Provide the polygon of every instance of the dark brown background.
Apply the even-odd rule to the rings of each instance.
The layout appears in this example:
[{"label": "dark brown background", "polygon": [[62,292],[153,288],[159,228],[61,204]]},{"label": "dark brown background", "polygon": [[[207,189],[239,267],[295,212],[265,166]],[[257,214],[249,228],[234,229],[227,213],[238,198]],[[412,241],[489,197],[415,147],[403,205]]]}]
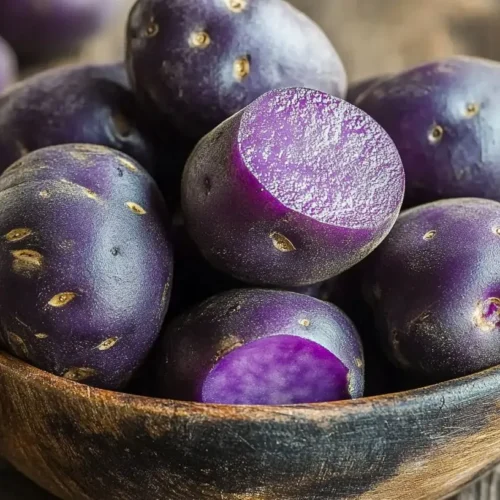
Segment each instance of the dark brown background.
[{"label": "dark brown background", "polygon": [[[346,65],[350,79],[355,80],[378,74],[392,72],[429,60],[445,57],[452,54],[465,54],[482,56],[500,60],[500,0],[293,0],[292,2],[316,20],[333,40]],[[91,62],[104,62],[121,58],[123,51],[123,38],[126,10],[133,0],[123,0],[124,6],[123,14],[117,18],[109,31],[88,44],[78,59]],[[0,469],[0,500],[48,500],[53,498],[36,487],[13,471]],[[459,500],[495,500],[500,498],[500,468],[469,488],[459,496]]]}]

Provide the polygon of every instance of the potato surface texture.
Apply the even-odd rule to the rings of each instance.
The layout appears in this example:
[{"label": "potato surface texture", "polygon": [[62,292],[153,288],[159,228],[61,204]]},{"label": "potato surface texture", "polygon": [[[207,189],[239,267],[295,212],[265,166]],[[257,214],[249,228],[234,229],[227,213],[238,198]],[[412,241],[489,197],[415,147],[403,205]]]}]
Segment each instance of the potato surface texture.
[{"label": "potato surface texture", "polygon": [[4,285],[0,291],[0,318],[3,345],[9,352],[38,367],[69,379],[104,388],[115,389],[123,386],[143,361],[158,336],[169,302],[172,273],[172,253],[166,227],[167,217],[163,200],[151,176],[128,156],[104,147],[89,145],[65,145],[38,150],[13,165],[0,179],[0,198],[3,208],[0,215],[0,277]]},{"label": "potato surface texture", "polygon": [[322,30],[309,18],[282,0],[139,0],[131,12],[128,25],[127,63],[131,79],[138,94],[154,113],[168,121],[184,134],[199,138],[266,92],[276,88],[299,86],[321,90],[343,98],[346,91],[346,73],[339,56]]},{"label": "potato surface texture", "polygon": [[394,363],[401,369],[427,382],[436,382],[476,372],[500,363],[500,214],[500,202],[477,199],[454,199],[436,202],[411,209],[401,215],[390,235],[363,264],[364,292],[376,317],[380,340]]}]

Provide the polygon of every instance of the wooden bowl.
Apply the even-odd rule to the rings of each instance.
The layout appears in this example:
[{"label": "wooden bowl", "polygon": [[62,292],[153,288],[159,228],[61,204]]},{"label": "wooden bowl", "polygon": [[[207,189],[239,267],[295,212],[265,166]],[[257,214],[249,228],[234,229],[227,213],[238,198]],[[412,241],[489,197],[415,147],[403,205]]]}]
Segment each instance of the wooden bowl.
[{"label": "wooden bowl", "polygon": [[0,453],[18,469],[41,486],[63,499],[72,500],[261,500],[328,500],[353,498],[375,500],[428,500],[439,499],[456,491],[500,460],[500,367],[440,385],[398,394],[338,403],[280,407],[247,407],[208,405],[146,398],[95,389],[53,376],[4,354],[0,354]]}]

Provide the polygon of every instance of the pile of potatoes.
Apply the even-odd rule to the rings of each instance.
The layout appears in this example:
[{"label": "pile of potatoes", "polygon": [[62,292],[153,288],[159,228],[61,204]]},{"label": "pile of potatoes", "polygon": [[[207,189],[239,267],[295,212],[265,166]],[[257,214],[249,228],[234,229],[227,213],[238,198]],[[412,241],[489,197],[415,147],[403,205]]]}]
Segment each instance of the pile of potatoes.
[{"label": "pile of potatoes", "polygon": [[[0,337],[2,349],[42,369],[70,380],[103,388],[206,403],[274,405],[334,401],[433,383],[469,374],[500,363],[500,100],[500,63],[475,58],[455,57],[349,85],[342,62],[328,38],[314,22],[283,0],[138,0],[129,14],[125,60],[106,65],[68,66],[40,73],[0,93]],[[0,43],[0,88],[15,79],[14,51],[22,61],[40,59],[75,46],[112,16],[112,0],[37,12],[18,0],[7,2],[0,21],[0,35],[13,46]],[[64,18],[64,30],[50,29]]]}]

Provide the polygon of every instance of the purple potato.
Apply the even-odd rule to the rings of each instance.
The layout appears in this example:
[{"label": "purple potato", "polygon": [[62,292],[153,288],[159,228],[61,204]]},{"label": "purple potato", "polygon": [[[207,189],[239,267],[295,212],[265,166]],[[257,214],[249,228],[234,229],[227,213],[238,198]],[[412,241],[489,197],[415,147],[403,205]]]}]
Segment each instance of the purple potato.
[{"label": "purple potato", "polygon": [[391,359],[400,369],[417,378],[427,381],[436,382],[476,372],[500,363],[500,244],[500,204],[494,201],[477,199],[454,199],[436,202],[411,209],[402,214],[391,233],[378,249],[364,263],[364,293],[373,310],[376,319],[381,342]]},{"label": "purple potato", "polygon": [[500,63],[476,58],[464,57],[454,57],[444,61],[430,63],[402,73],[374,86],[355,103],[380,123],[393,139],[400,153],[405,168],[407,183],[405,206],[410,207],[441,199],[461,197],[475,197],[492,199],[500,201],[500,141],[496,140],[500,133]]},{"label": "purple potato", "polygon": [[15,55],[10,46],[0,37],[0,94],[9,86],[16,80],[17,74],[17,64]]},{"label": "purple potato", "polygon": [[307,296],[289,292],[254,289],[242,289],[221,294],[207,300],[173,322],[164,333],[162,355],[159,361],[160,384],[163,395],[179,399],[210,403],[235,404],[290,404],[320,402],[362,397],[364,383],[363,354],[360,340],[353,324],[341,310],[332,305]]},{"label": "purple potato", "polygon": [[316,89],[342,97],[346,94],[346,72],[337,53],[326,36],[313,21],[283,0],[204,0],[193,2],[182,0],[139,0],[131,12],[128,25],[127,59],[129,72],[137,92],[152,112],[158,112],[183,134],[199,138],[266,92],[275,88],[298,86]]},{"label": "purple potato", "polygon": [[0,23],[0,35],[8,41],[22,60],[29,62],[37,61],[65,54],[74,50],[85,40],[99,31],[110,20],[121,4],[121,0],[41,0],[2,0]]},{"label": "purple potato", "polygon": [[304,286],[326,280],[350,268],[369,254],[387,235],[398,216],[404,193],[404,173],[400,158],[392,141],[379,125],[362,111],[342,100],[317,91],[305,89],[282,89],[269,92],[211,132],[197,145],[185,168],[182,186],[182,205],[188,231],[204,255],[215,267],[249,283],[288,287]]},{"label": "purple potato", "polygon": [[18,161],[0,177],[0,198],[3,208],[0,215],[0,280],[0,313],[1,335],[8,351],[40,368],[69,379],[111,389],[122,387],[141,364],[158,337],[167,309],[171,286],[173,256],[166,227],[167,216],[163,199],[150,175],[128,156],[105,147],[74,144],[41,149]]},{"label": "purple potato", "polygon": [[[176,216],[174,220],[172,236],[175,258],[175,270],[173,282],[172,295],[168,314],[171,318],[177,316],[197,304],[217,294],[235,289],[248,288],[247,284],[233,277],[214,268],[201,254],[192,240],[187,233],[180,217]],[[288,291],[299,293],[324,300],[329,299],[331,284],[336,278],[331,280],[302,287],[290,287]],[[340,288],[336,297],[343,298]]]},{"label": "purple potato", "polygon": [[382,76],[378,76],[372,77],[354,82],[349,85],[347,93],[346,100],[352,104],[356,105],[357,100],[363,97],[363,96],[369,89],[382,81],[389,76]]},{"label": "purple potato", "polygon": [[29,152],[48,146],[71,143],[87,143],[107,146],[124,152],[133,157],[146,168],[152,168],[154,161],[154,149],[148,138],[148,127],[141,115],[141,111],[129,86],[123,64],[96,66],[70,66],[51,70],[37,75],[15,86],[11,90],[0,97],[0,173],[17,160]]}]

